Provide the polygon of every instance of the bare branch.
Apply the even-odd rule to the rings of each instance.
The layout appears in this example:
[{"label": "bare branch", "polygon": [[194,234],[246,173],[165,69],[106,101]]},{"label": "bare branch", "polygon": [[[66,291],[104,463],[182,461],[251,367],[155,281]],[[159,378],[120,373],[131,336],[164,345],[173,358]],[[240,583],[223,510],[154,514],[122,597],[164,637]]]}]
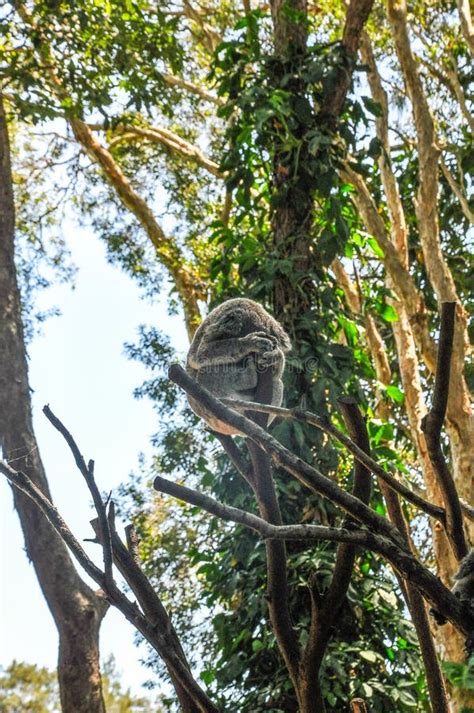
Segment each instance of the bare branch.
[{"label": "bare branch", "polygon": [[169,638],[156,628],[139,609],[136,604],[130,601],[120,590],[113,579],[108,579],[102,571],[92,562],[59,513],[49,500],[24,473],[13,470],[7,463],[0,461],[0,470],[14,486],[30,497],[41,510],[56,531],[62,538],[78,562],[94,581],[102,588],[110,602],[119,609],[127,619],[145,638],[163,659],[169,670],[179,681],[186,693],[186,697],[179,700],[185,713],[218,713],[218,710],[206,696],[175,651],[170,649]]},{"label": "bare branch", "polygon": [[[299,682],[301,653],[296,632],[293,626],[289,602],[286,544],[283,540],[269,540],[265,541],[267,570],[267,598],[270,617],[280,649],[295,687],[298,697],[301,695]],[[249,440],[248,447],[253,468],[253,488],[261,516],[270,523],[276,525],[282,525],[282,518],[274,481],[270,456],[257,444]],[[271,402],[273,390],[273,373],[270,367],[260,372],[255,397],[262,402]],[[264,429],[268,422],[268,415],[264,413],[254,414],[254,422]]]},{"label": "bare branch", "polygon": [[9,465],[3,461],[0,461],[0,470],[8,479],[13,485],[31,498],[46,516],[48,520],[69,548],[76,559],[83,568],[105,592],[106,586],[104,573],[94,564],[70,530],[57,509],[33,482],[21,471],[16,471]]},{"label": "bare branch", "polygon": [[186,159],[194,162],[216,177],[221,179],[225,178],[225,174],[219,171],[219,167],[217,163],[208,158],[200,149],[184,139],[177,134],[167,129],[159,127],[152,127],[146,128],[130,125],[116,127],[115,136],[109,144],[110,150],[119,143],[137,140],[145,140],[162,145]]},{"label": "bare branch", "polygon": [[456,302],[446,303],[442,303],[440,333],[437,366],[432,406],[429,412],[422,421],[422,428],[425,433],[429,456],[433,466],[443,497],[446,513],[446,531],[456,556],[459,562],[466,554],[468,550],[464,535],[462,513],[458,495],[454,481],[443,454],[441,444],[441,430],[443,426],[448,401],[453,344],[456,314]]},{"label": "bare branch", "polygon": [[469,203],[461,186],[455,180],[442,156],[440,160],[441,169],[451,189],[456,196],[463,212],[468,221],[472,224],[474,224],[474,211],[471,210]]},{"label": "bare branch", "polygon": [[[319,672],[334,625],[339,615],[341,607],[346,597],[353,571],[357,550],[352,544],[339,544],[329,587],[320,602],[313,592],[312,598],[310,631],[304,657],[306,663],[307,675],[311,677],[319,677]],[[361,450],[370,454],[369,441],[364,421],[354,399],[346,397],[339,400],[339,404],[347,427],[351,437]],[[371,489],[370,471],[356,459],[354,471],[353,495],[367,505],[370,499]],[[344,526],[348,528],[355,528],[356,522],[350,517],[345,517]]]},{"label": "bare branch", "polygon": [[92,496],[95,508],[98,514],[101,532],[101,541],[103,550],[104,570],[107,584],[113,583],[112,564],[112,546],[108,520],[105,507],[94,477],[94,461],[89,461],[88,467],[72,435],[60,420],[51,410],[48,405],[43,407],[43,412],[50,422],[63,436],[71,451],[78,469],[84,478]]},{"label": "bare branch", "polygon": [[358,529],[350,530],[312,525],[273,525],[255,515],[221,503],[208,496],[158,476],[154,480],[154,486],[157,490],[199,507],[224,520],[240,523],[267,538],[290,540],[299,540],[307,542],[324,540],[356,544],[383,555],[396,569],[404,579],[410,579],[422,592],[431,605],[443,607],[443,615],[448,612],[446,617],[467,635],[474,624],[474,616],[464,608],[456,597],[403,546],[395,544],[384,536],[377,534],[372,530]]},{"label": "bare branch", "polygon": [[224,100],[208,91],[203,87],[177,76],[170,74],[162,75],[164,81],[171,86],[177,86],[180,88],[184,89],[188,92],[196,95],[207,101],[220,106],[226,102]]},{"label": "bare branch", "polygon": [[254,473],[252,465],[248,463],[239,447],[236,444],[234,440],[231,436],[225,435],[218,432],[213,432],[213,434],[221,444],[236,469],[254,490],[255,485],[254,478]]},{"label": "bare branch", "polygon": [[154,480],[154,488],[159,492],[166,494],[200,508],[225,521],[237,523],[251,529],[263,537],[270,539],[299,540],[323,540],[348,543],[360,545],[367,545],[366,531],[362,530],[328,527],[313,525],[275,525],[258,516],[240,509],[222,503],[209,496],[187,487],[168,480],[160,476],[156,476]]},{"label": "bare branch", "polygon": [[366,453],[359,448],[351,439],[338,429],[327,419],[308,411],[302,411],[298,409],[291,410],[286,408],[239,400],[221,399],[223,403],[237,410],[260,411],[278,416],[297,420],[311,424],[336,439],[364,465],[373,473],[383,480],[407,500],[444,524],[445,520],[445,513],[444,509],[428,501],[405,484],[386,471]]},{"label": "bare branch", "polygon": [[269,453],[274,463],[282,467],[293,475],[308,488],[329,498],[357,520],[363,523],[396,542],[400,541],[399,535],[395,528],[357,498],[343,490],[327,477],[282,446],[277,440],[254,422],[226,406],[198,384],[177,364],[172,364],[169,370],[169,377],[220,420],[246,435],[259,446]]}]

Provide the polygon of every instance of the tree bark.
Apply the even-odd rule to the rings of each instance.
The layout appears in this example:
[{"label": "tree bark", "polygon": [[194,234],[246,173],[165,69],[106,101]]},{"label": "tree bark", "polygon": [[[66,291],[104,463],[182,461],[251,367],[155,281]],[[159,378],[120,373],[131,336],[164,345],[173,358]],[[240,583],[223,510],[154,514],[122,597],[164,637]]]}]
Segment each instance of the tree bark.
[{"label": "tree bark", "polygon": [[[13,496],[24,534],[27,556],[33,563],[41,587],[59,632],[59,648],[58,671],[62,710],[66,713],[105,713],[100,677],[98,638],[100,624],[108,606],[103,596],[92,591],[77,574],[64,544],[34,503],[25,495],[15,489]],[[30,393],[21,311],[21,301],[14,260],[14,236],[15,216],[8,132],[2,98],[0,93],[0,443],[6,459],[14,462],[16,468],[23,470],[50,499],[49,488],[33,430]]]}]

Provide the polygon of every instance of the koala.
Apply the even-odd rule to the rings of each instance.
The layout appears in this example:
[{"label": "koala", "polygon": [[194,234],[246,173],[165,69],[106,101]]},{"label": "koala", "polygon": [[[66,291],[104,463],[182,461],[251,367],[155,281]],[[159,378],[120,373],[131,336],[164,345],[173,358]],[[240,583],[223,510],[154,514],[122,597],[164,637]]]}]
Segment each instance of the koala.
[{"label": "koala", "polygon": [[[272,377],[272,391],[271,404],[281,406],[283,395],[283,384],[281,379],[285,364],[285,355],[291,348],[290,339],[280,324],[259,304],[249,299],[238,298],[228,300],[210,312],[196,331],[187,356],[186,370],[192,378],[217,397],[254,401],[261,372],[271,367]],[[216,419],[210,414],[204,411],[201,405],[189,397],[189,402],[194,412],[205,420],[213,430],[228,435],[239,433]]]},{"label": "koala", "polygon": [[454,578],[455,582],[452,588],[451,592],[462,601],[465,601],[469,603],[474,607],[474,548],[472,548],[466,556],[461,560],[459,569]]}]

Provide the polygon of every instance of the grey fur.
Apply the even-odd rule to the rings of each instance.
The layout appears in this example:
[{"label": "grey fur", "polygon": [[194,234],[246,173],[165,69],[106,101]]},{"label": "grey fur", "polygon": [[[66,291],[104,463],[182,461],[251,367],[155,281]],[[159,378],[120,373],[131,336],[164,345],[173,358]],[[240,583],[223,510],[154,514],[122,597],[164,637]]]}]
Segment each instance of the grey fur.
[{"label": "grey fur", "polygon": [[461,601],[467,601],[474,607],[474,548],[472,548],[466,556],[461,560],[459,569],[454,578],[455,582],[452,591]]},{"label": "grey fur", "polygon": [[[196,331],[188,353],[186,368],[189,374],[199,383],[216,396],[254,401],[259,378],[259,371],[270,366],[274,377],[271,404],[280,406],[283,396],[283,384],[281,378],[285,364],[285,355],[291,348],[290,339],[280,324],[259,304],[249,299],[237,298],[226,301],[210,312]],[[190,397],[189,402],[195,413],[205,419],[212,429],[225,434],[233,434],[237,432],[203,411],[205,410]]]}]

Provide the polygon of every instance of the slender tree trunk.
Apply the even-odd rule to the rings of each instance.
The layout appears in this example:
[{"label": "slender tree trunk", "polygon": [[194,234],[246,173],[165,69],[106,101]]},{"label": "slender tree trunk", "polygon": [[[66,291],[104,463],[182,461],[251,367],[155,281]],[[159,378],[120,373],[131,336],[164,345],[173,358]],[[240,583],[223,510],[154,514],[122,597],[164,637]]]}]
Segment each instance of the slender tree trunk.
[{"label": "slender tree trunk", "polygon": [[[99,626],[108,606],[103,597],[93,592],[81,579],[75,569],[64,544],[34,503],[24,494],[13,491],[14,499],[24,535],[28,559],[32,561],[41,587],[58,629],[60,642],[58,670],[63,713],[104,713],[105,709],[101,691],[98,642]],[[22,470],[50,497],[49,488],[33,430],[25,344],[21,316],[21,304],[14,259],[14,232],[15,218],[8,132],[2,98],[0,93],[0,444],[6,459],[14,462],[15,468]]]}]

